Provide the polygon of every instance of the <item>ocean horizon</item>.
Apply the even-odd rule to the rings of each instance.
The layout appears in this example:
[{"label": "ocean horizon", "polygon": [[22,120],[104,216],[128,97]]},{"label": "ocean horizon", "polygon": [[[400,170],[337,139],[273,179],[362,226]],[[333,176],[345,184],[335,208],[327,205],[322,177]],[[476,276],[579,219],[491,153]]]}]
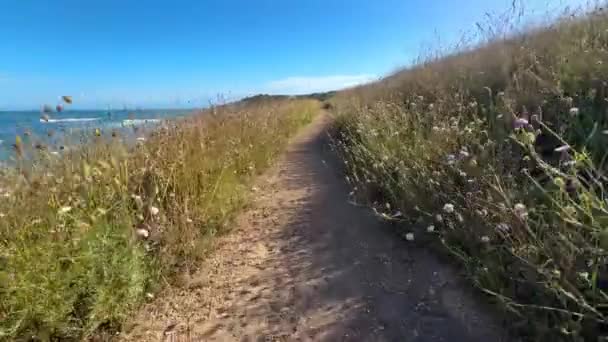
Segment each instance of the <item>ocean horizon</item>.
[{"label": "ocean horizon", "polygon": [[102,130],[124,130],[135,127],[156,125],[164,120],[188,116],[196,111],[196,109],[141,109],[137,110],[66,110],[59,112],[44,114],[39,111],[0,111],[0,160],[7,160],[11,154],[12,147],[17,136],[29,138],[46,145],[51,145],[59,142],[64,137],[80,133],[89,129],[92,131],[98,128]]}]

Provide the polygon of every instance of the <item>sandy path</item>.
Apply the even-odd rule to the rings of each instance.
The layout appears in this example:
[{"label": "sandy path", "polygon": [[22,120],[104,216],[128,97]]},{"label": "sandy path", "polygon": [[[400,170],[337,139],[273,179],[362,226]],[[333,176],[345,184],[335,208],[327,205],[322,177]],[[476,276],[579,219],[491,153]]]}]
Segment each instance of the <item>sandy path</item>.
[{"label": "sandy path", "polygon": [[386,223],[381,222],[366,209],[347,203],[348,189],[334,167],[335,161],[327,147],[324,130],[327,126],[328,117],[319,118],[295,139],[285,155],[274,168],[261,178],[251,207],[239,217],[235,231],[218,239],[217,248],[202,266],[200,272],[184,279],[184,287],[168,289],[139,313],[126,339],[141,341],[473,341],[502,341],[502,331],[473,299],[469,288],[450,267],[441,263],[430,253],[400,239]]}]

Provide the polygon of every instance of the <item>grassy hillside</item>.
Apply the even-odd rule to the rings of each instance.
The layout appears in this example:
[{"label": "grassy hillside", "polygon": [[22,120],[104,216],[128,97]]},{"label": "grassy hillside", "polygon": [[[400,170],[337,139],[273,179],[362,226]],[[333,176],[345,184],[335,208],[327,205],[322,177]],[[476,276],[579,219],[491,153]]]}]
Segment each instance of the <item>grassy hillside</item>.
[{"label": "grassy hillside", "polygon": [[599,8],[586,16],[566,15],[548,27],[505,36],[508,26],[491,26],[483,29],[487,39],[481,45],[426,59],[379,82],[342,92],[332,99],[338,119],[336,146],[347,164],[348,176],[357,196],[368,201],[387,217],[399,223],[406,239],[440,245],[463,263],[475,285],[519,318],[512,326],[527,338],[543,340],[593,341],[606,334],[608,298],[608,205],[605,188],[608,183],[605,177],[608,141],[608,13]]},{"label": "grassy hillside", "polygon": [[[73,146],[60,156],[29,146],[17,139],[15,149],[18,166],[0,172],[1,201],[0,206],[0,339],[75,339],[116,330],[127,315],[176,273],[195,268],[210,238],[228,229],[231,218],[244,202],[252,177],[264,170],[284,147],[289,137],[312,119],[320,106],[316,101],[276,99],[259,104],[231,105],[213,108],[183,121],[168,121],[161,127],[138,138],[136,147],[110,132],[97,131],[91,136],[95,141],[84,146]],[[28,148],[37,152],[35,160],[19,160]]]}]

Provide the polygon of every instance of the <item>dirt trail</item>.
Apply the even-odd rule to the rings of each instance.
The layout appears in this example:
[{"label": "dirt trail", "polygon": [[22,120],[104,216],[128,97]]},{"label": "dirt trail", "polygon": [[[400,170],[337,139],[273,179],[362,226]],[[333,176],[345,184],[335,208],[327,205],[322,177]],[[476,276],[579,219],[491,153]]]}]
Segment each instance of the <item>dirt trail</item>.
[{"label": "dirt trail", "polygon": [[370,211],[348,204],[348,189],[336,170],[335,159],[327,147],[325,130],[330,119],[323,115],[296,137],[279,163],[260,179],[253,203],[238,219],[236,229],[218,240],[216,249],[196,274],[184,279],[184,287],[166,290],[139,313],[125,339],[141,341],[380,341],[504,341],[503,331],[473,299],[470,289],[450,267],[441,263],[430,253],[400,239],[388,225],[380,221]]}]

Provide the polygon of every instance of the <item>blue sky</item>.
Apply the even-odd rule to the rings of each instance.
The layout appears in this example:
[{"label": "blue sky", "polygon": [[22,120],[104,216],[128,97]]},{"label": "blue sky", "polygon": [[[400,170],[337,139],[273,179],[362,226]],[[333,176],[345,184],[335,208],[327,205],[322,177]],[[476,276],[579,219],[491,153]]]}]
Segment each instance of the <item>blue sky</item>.
[{"label": "blue sky", "polygon": [[[167,107],[202,106],[220,95],[229,99],[257,93],[304,93],[350,86],[379,77],[409,62],[429,45],[446,44],[475,29],[475,22],[483,19],[485,11],[495,13],[509,8],[511,0],[236,0],[85,0],[1,0],[0,8],[0,109],[35,109],[46,103],[54,104],[60,95],[73,95],[76,108],[98,108],[130,106]],[[553,8],[579,4],[586,0],[525,0],[528,13],[542,13],[548,5]]]}]

